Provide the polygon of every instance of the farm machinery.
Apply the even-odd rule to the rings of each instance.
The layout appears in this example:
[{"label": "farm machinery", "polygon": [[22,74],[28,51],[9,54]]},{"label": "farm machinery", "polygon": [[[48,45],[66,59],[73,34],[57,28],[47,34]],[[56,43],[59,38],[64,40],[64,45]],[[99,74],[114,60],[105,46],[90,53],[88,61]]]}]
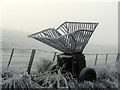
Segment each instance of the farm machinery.
[{"label": "farm machinery", "polygon": [[[86,62],[85,57],[83,53],[83,51],[89,40],[96,28],[98,24],[99,23],[95,23],[77,22],[64,22],[64,23],[60,25],[57,29],[51,28],[46,29],[28,36],[28,37],[33,38],[46,44],[58,50],[64,52],[58,55],[57,56],[57,66],[61,67],[64,66],[62,73],[69,72],[73,74],[75,78],[76,77],[79,78],[80,81],[86,80],[88,81],[92,81],[96,80],[96,73],[94,69],[89,67],[86,67]],[[54,67],[55,69],[55,66]]]}]

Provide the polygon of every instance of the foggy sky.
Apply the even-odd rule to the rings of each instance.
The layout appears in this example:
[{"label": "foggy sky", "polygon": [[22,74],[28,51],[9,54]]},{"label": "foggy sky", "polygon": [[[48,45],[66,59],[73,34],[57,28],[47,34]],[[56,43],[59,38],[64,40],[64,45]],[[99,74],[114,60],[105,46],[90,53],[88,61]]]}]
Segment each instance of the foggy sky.
[{"label": "foggy sky", "polygon": [[90,42],[94,44],[109,45],[117,45],[118,41],[118,3],[116,2],[79,2],[81,1],[73,2],[63,2],[65,1],[57,2],[45,2],[41,1],[33,2],[35,1],[30,2],[26,2],[23,1],[19,2],[4,2],[2,5],[2,26],[1,28],[5,30],[14,30],[27,32],[32,34],[33,33],[52,27],[56,28],[61,24],[66,21],[88,22],[98,22],[99,24],[91,39],[90,38]]}]

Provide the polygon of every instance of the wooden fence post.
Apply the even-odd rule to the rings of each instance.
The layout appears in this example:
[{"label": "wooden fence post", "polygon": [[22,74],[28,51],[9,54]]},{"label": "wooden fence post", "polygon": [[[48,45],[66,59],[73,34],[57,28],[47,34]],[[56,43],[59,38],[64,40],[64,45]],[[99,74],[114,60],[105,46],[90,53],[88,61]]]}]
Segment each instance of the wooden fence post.
[{"label": "wooden fence post", "polygon": [[120,53],[117,54],[116,62],[118,62],[120,58],[119,59]]},{"label": "wooden fence post", "polygon": [[9,61],[7,66],[8,68],[10,64],[13,56],[14,50],[13,48],[12,50]]},{"label": "wooden fence post", "polygon": [[109,54],[106,54],[105,65],[107,63],[108,55]]},{"label": "wooden fence post", "polygon": [[31,69],[33,61],[35,54],[36,50],[32,50],[31,55],[29,62],[29,64],[27,70],[28,74],[30,74]]},{"label": "wooden fence post", "polygon": [[96,54],[95,65],[96,65],[98,57],[98,54]]},{"label": "wooden fence post", "polygon": [[54,61],[56,56],[57,52],[54,53],[53,61]]}]

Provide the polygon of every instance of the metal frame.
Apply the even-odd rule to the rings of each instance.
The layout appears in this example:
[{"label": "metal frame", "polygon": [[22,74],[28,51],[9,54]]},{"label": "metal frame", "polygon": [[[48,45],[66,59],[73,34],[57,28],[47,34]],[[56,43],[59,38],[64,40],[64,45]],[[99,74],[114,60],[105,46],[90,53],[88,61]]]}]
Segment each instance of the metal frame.
[{"label": "metal frame", "polygon": [[89,40],[91,36],[98,24],[99,23],[93,23],[77,22],[66,22],[62,24],[56,29],[52,28],[51,28],[44,30],[34,34],[27,36],[33,38],[44,43],[48,45],[65,53],[71,54],[74,53],[78,52],[82,52]]}]

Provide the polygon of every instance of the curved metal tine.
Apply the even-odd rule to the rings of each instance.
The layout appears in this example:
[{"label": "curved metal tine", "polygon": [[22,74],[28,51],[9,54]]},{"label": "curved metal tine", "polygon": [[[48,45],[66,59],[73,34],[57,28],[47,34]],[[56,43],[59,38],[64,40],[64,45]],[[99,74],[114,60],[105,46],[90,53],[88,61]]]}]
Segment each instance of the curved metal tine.
[{"label": "curved metal tine", "polygon": [[90,24],[86,24],[86,30],[89,30],[88,25]]},{"label": "curved metal tine", "polygon": [[[64,36],[59,38],[58,38],[62,44],[66,47],[67,50],[68,48],[68,52],[70,48],[68,47],[69,45],[68,44],[69,40],[65,38],[67,38],[67,35]],[[67,45],[66,46],[66,44],[67,44]]]},{"label": "curved metal tine", "polygon": [[74,23],[70,23],[70,33],[73,33],[74,29]]},{"label": "curved metal tine", "polygon": [[67,23],[65,22],[59,26],[56,30],[60,30],[58,29],[63,25]]},{"label": "curved metal tine", "polygon": [[87,31],[83,31],[83,36],[81,38],[81,43],[83,47],[83,45],[85,40],[84,39],[86,32]]},{"label": "curved metal tine", "polygon": [[82,38],[84,33],[84,31],[81,31],[79,32],[80,36],[79,34],[79,38],[80,44],[82,42]]},{"label": "curved metal tine", "polygon": [[96,28],[98,24],[96,22],[94,25],[93,23],[93,28],[91,29],[95,30],[95,28]]},{"label": "curved metal tine", "polygon": [[72,32],[77,31],[76,24],[74,24],[74,31]]},{"label": "curved metal tine", "polygon": [[[69,36],[66,35],[64,36],[59,38],[60,42],[69,50],[70,48],[68,42],[69,44],[69,39],[67,37]],[[67,45],[66,46],[66,44],[67,44]]]},{"label": "curved metal tine", "polygon": [[88,41],[90,37],[91,33],[92,32],[87,31],[84,38],[86,38],[84,39]]},{"label": "curved metal tine", "polygon": [[94,29],[95,30],[98,24],[99,23],[96,23]]},{"label": "curved metal tine", "polygon": [[51,37],[55,38],[55,35],[53,34],[54,30],[49,30],[49,32],[51,36]]},{"label": "curved metal tine", "polygon": [[89,29],[89,24],[86,24],[86,27],[88,31]]},{"label": "curved metal tine", "polygon": [[81,28],[83,31],[83,24],[81,24]]},{"label": "curved metal tine", "polygon": [[92,24],[90,24],[90,30],[92,30]]},{"label": "curved metal tine", "polygon": [[89,31],[84,31],[84,40],[87,40]]},{"label": "curved metal tine", "polygon": [[89,32],[87,31],[88,32],[84,32],[84,40],[83,45],[84,43],[83,48],[84,50],[84,48],[87,43],[89,39]]},{"label": "curved metal tine", "polygon": [[94,24],[92,24],[92,30],[94,30]]},{"label": "curved metal tine", "polygon": [[[76,49],[78,46],[77,45],[78,41],[77,38],[79,33],[77,32],[73,34],[73,36],[75,40],[75,44],[74,51],[76,51]],[[74,27],[74,31],[77,31],[78,29],[77,25],[78,27],[78,24],[75,24]]]},{"label": "curved metal tine", "polygon": [[77,42],[76,43],[76,50],[77,48],[78,46],[79,48],[78,44],[80,40],[80,37],[81,33],[80,32],[82,31],[80,31],[76,33],[75,37]]},{"label": "curved metal tine", "polygon": [[[76,44],[75,40],[74,40],[74,36],[71,34],[68,35],[69,38],[69,43],[68,44],[69,44],[69,47],[72,52],[75,49],[75,44]],[[70,43],[70,44],[69,44]]]},{"label": "curved metal tine", "polygon": [[90,24],[90,30],[93,31],[94,30],[93,26],[94,28],[94,24]]},{"label": "curved metal tine", "polygon": [[79,41],[79,36],[81,31],[80,31],[76,33],[75,38],[77,42],[76,43],[76,49],[78,49],[79,45],[80,44],[78,44],[80,40]]},{"label": "curved metal tine", "polygon": [[62,47],[56,45],[52,42],[51,42],[45,38],[35,38],[35,39],[40,41],[52,47],[61,51],[65,52],[64,48],[60,48]]},{"label": "curved metal tine", "polygon": [[85,44],[82,48],[82,51],[84,49],[90,38],[92,34],[92,33],[91,31],[88,35],[88,39],[87,37]]},{"label": "curved metal tine", "polygon": [[48,30],[52,28],[48,28],[48,29],[43,30],[39,32],[29,35],[28,37],[32,37],[32,35],[35,35],[39,33],[43,33],[43,32]]},{"label": "curved metal tine", "polygon": [[59,31],[53,30],[53,35],[54,33],[55,37],[59,37],[60,35],[59,36],[58,32]]},{"label": "curved metal tine", "polygon": [[84,30],[84,25],[83,23],[81,28]]},{"label": "curved metal tine", "polygon": [[56,38],[57,37],[54,30],[51,30],[50,33],[52,34],[53,38]]},{"label": "curved metal tine", "polygon": [[50,31],[52,30],[47,30],[46,33],[50,36],[48,37],[53,37]]},{"label": "curved metal tine", "polygon": [[87,24],[85,24],[85,30],[87,30]]},{"label": "curved metal tine", "polygon": [[74,23],[72,23],[71,26],[71,33],[74,32]]},{"label": "curved metal tine", "polygon": [[83,31],[85,26],[83,23],[82,26]]},{"label": "curved metal tine", "polygon": [[37,34],[33,35],[35,34],[32,35],[28,37],[34,38],[35,37],[39,37],[39,35]]},{"label": "curved metal tine", "polygon": [[91,30],[89,28],[89,24],[87,24],[87,30]]},{"label": "curved metal tine", "polygon": [[70,33],[70,26],[68,22],[67,25],[68,33]]},{"label": "curved metal tine", "polygon": [[66,38],[66,45],[69,49],[70,50],[71,50],[72,42],[73,42],[71,37],[70,34],[65,36]]},{"label": "curved metal tine", "polygon": [[84,24],[84,30],[86,30],[86,24]]},{"label": "curved metal tine", "polygon": [[67,50],[64,45],[60,43],[58,39],[51,39],[47,38],[48,41],[49,39],[49,41],[54,43],[55,47],[56,45],[58,49],[59,48],[63,51],[64,49],[64,52]]},{"label": "curved metal tine", "polygon": [[80,24],[76,24],[76,30],[80,30]]},{"label": "curved metal tine", "polygon": [[77,23],[75,26],[76,31],[77,30],[79,30],[77,26],[79,25]]},{"label": "curved metal tine", "polygon": [[69,45],[70,46],[70,44],[69,43],[71,42],[69,42],[70,38],[68,38],[68,35],[64,35],[64,36],[59,38],[59,39],[64,45],[67,49],[70,49]]},{"label": "curved metal tine", "polygon": [[78,30],[81,30],[81,24],[78,24],[77,28],[78,26]]},{"label": "curved metal tine", "polygon": [[72,32],[71,36],[74,42],[72,44],[73,47],[71,48],[74,50],[76,50],[77,44],[79,40],[79,32],[80,32],[82,31],[77,31],[73,33]]},{"label": "curved metal tine", "polygon": [[68,49],[65,51],[70,51],[69,47],[66,45],[65,40],[67,40],[62,37],[58,38],[58,39],[62,44],[63,46],[64,44],[65,49]]},{"label": "curved metal tine", "polygon": [[65,23],[64,26],[66,29],[69,34],[69,32],[68,23]]},{"label": "curved metal tine", "polygon": [[[67,46],[71,51],[72,41],[73,43],[71,36],[70,38],[70,34],[69,34],[65,36],[67,39],[65,41],[67,45]],[[71,45],[70,46],[70,44],[71,44]]]},{"label": "curved metal tine", "polygon": [[37,35],[37,37],[41,37],[42,36],[39,32]]},{"label": "curved metal tine", "polygon": [[53,37],[58,37],[58,34],[56,33],[57,31],[55,29],[50,31]]},{"label": "curved metal tine", "polygon": [[52,42],[57,46],[64,50],[66,50],[66,49],[63,44],[62,44],[57,40],[59,39],[50,39],[48,38],[46,39]]},{"label": "curved metal tine", "polygon": [[68,49],[65,44],[67,43],[63,43],[60,39],[61,38],[55,40],[57,40],[56,44],[57,43],[58,43],[60,47],[64,48],[65,51],[68,51]]},{"label": "curved metal tine", "polygon": [[48,37],[53,37],[50,31],[52,30],[50,29],[48,30],[46,30],[45,33]]},{"label": "curved metal tine", "polygon": [[89,24],[89,29],[91,32],[91,24]]},{"label": "curved metal tine", "polygon": [[76,46],[74,45],[75,43],[74,37],[72,33],[73,31],[73,24],[70,24],[69,22],[69,27],[71,34],[69,34],[66,36],[67,40],[66,41],[67,45],[70,49],[71,50],[75,50],[72,48]]},{"label": "curved metal tine", "polygon": [[52,47],[61,51],[64,51],[64,49],[60,47],[59,46],[54,44],[54,43],[49,40],[48,40],[45,38],[40,38],[42,39],[37,39],[40,41]]},{"label": "curved metal tine", "polygon": [[74,32],[74,23],[72,23],[71,26],[71,32]]},{"label": "curved metal tine", "polygon": [[46,33],[44,31],[43,33],[45,37],[49,37],[51,36]]},{"label": "curved metal tine", "polygon": [[64,26],[63,24],[61,28],[63,28],[67,34],[68,32],[69,34],[67,27],[66,29],[66,24],[64,24]]},{"label": "curved metal tine", "polygon": [[52,33],[53,30],[49,29],[51,30],[46,31],[50,36],[51,37],[53,38],[54,36]]},{"label": "curved metal tine", "polygon": [[91,24],[91,29],[93,32],[93,24]]},{"label": "curved metal tine", "polygon": [[88,36],[87,39],[89,40],[93,32],[88,32]]},{"label": "curved metal tine", "polygon": [[81,33],[81,36],[79,38],[79,42],[80,46],[79,49],[82,48],[80,47],[84,45],[82,45],[83,43],[84,31],[79,32]]},{"label": "curved metal tine", "polygon": [[87,38],[88,42],[90,38],[91,37],[93,32],[89,32],[88,39]]},{"label": "curved metal tine", "polygon": [[67,33],[60,27],[58,31],[61,35],[65,35]]},{"label": "curved metal tine", "polygon": [[73,32],[77,31],[75,27],[77,25],[75,23],[72,25],[73,27],[72,33]]},{"label": "curved metal tine", "polygon": [[72,31],[72,27],[70,23],[69,24],[69,33],[72,33],[71,29]]},{"label": "curved metal tine", "polygon": [[80,24],[78,24],[78,29],[81,30],[82,25]]}]

